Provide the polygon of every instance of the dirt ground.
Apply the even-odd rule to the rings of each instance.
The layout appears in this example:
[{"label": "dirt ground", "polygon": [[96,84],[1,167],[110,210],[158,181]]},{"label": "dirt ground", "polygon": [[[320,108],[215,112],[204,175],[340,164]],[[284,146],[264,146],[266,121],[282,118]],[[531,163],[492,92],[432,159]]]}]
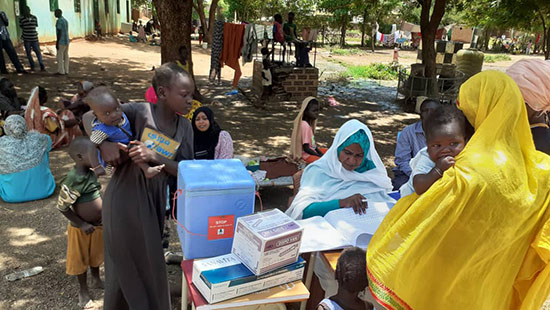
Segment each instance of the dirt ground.
[{"label": "dirt ground", "polygon": [[[0,283],[0,309],[77,309],[77,281],[65,275],[66,219],[55,209],[57,190],[50,198],[22,204],[9,204],[0,202]],[[104,83],[112,88],[122,101],[141,101],[153,75],[152,67],[160,65],[160,47],[131,42],[115,37],[99,42],[76,40],[70,46],[71,67],[69,76],[54,76],[56,63],[54,55],[44,55],[48,73],[39,72],[26,75],[12,74],[8,76],[14,83],[20,96],[27,98],[33,86],[41,85],[47,89],[50,97],[49,105],[56,107],[59,97],[71,97],[75,91],[74,83],[81,80],[89,80],[95,83]],[[233,75],[232,69],[222,69],[223,85],[210,85],[206,78],[210,65],[209,51],[196,47],[193,52],[194,69],[201,94],[215,102],[212,106],[220,126],[230,132],[235,142],[235,154],[250,156],[284,156],[288,152],[293,120],[297,111],[297,105],[292,103],[272,104],[264,110],[258,110],[241,94],[230,96],[225,95],[231,88],[230,81]],[[324,101],[328,95],[333,95],[341,104],[336,107],[326,106],[321,112],[316,138],[320,145],[328,147],[338,128],[347,120],[355,118],[365,122],[371,129],[375,138],[376,147],[389,171],[393,165],[393,154],[397,132],[405,126],[418,120],[417,115],[403,112],[402,108],[393,102],[395,97],[395,83],[373,83],[344,87],[340,85],[322,83],[319,89],[319,97]],[[264,207],[285,209],[287,200],[292,192],[292,188],[269,188],[261,191]],[[51,151],[51,168],[58,185],[73,163],[64,150]],[[382,50],[362,56],[333,56],[344,62],[365,64],[371,62],[391,62],[392,50]],[[169,278],[173,293],[173,309],[179,309],[179,296],[181,273],[178,266],[168,266]],[[12,272],[34,267],[44,266],[44,272],[36,276],[8,283],[3,277]],[[334,72],[344,69],[330,61],[330,53],[326,50],[319,50],[317,64],[322,72]],[[240,87],[245,90],[251,87],[252,65],[247,63],[244,67]],[[172,230],[170,250],[180,251],[174,223],[170,223]],[[403,62],[412,63],[415,59],[415,52],[404,52],[400,54]],[[92,290],[92,296],[101,305],[103,294],[102,290]],[[501,70],[512,62],[502,62],[490,66]],[[20,59],[27,65],[23,52],[19,50]],[[109,178],[102,178],[103,186],[107,184]]]}]

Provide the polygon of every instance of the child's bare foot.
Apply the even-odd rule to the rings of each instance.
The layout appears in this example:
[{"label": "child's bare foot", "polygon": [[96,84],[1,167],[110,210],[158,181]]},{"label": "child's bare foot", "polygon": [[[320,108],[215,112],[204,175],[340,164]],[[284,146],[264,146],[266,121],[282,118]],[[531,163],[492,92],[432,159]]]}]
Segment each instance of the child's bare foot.
[{"label": "child's bare foot", "polygon": [[79,301],[78,305],[84,309],[91,300],[88,289],[87,288],[85,289],[80,289],[79,294]]},{"label": "child's bare foot", "polygon": [[152,178],[161,172],[165,165],[164,164],[162,165],[154,166],[152,167],[147,165],[147,167],[142,167],[142,171],[143,171],[146,178]]}]

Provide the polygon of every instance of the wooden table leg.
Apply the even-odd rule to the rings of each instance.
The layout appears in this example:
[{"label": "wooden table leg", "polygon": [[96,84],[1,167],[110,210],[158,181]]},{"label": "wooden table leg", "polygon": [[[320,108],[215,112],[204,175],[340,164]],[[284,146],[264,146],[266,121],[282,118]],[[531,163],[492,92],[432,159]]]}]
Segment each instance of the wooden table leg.
[{"label": "wooden table leg", "polygon": [[[308,262],[308,267],[306,276],[305,281],[305,285],[308,290],[310,289],[311,285],[314,267],[317,254],[317,252],[314,252],[310,253],[310,259]],[[301,302],[300,306],[300,310],[306,310],[307,300]]]},{"label": "wooden table leg", "polygon": [[188,287],[187,282],[182,270],[182,285],[181,304],[181,310],[187,310],[188,300]]}]

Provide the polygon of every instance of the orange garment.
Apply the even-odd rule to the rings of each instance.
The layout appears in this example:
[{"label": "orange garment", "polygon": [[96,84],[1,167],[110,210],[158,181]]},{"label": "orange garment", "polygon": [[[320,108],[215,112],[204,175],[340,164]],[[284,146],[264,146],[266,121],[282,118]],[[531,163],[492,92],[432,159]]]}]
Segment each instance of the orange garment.
[{"label": "orange garment", "polygon": [[[306,159],[305,158],[305,162],[308,164],[312,163],[320,158],[319,156],[311,155]],[[328,149],[326,148],[319,148],[322,154],[325,154]]]},{"label": "orange garment", "polygon": [[220,64],[222,68],[225,64],[226,65],[235,70],[233,85],[236,88],[239,80],[242,74],[238,60],[241,55],[241,51],[243,44],[243,39],[245,28],[245,24],[240,24],[224,23],[223,42],[223,47],[222,51],[220,55]]},{"label": "orange garment", "polygon": [[66,264],[66,273],[69,275],[80,275],[87,271],[88,267],[98,268],[103,263],[104,259],[103,233],[102,226],[96,226],[94,231],[90,234],[86,234],[80,230],[82,229],[72,226],[69,222],[67,232],[68,238]]}]

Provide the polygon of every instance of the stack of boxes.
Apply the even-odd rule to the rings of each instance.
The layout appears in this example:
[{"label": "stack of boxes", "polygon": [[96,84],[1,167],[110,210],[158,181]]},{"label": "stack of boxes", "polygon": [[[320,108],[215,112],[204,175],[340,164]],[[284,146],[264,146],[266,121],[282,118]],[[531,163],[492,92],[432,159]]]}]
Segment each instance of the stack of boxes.
[{"label": "stack of boxes", "polygon": [[299,257],[299,252],[303,231],[302,227],[278,209],[252,214],[254,209],[254,183],[245,168],[239,160],[207,160],[203,161],[182,161],[179,166],[178,187],[184,192],[178,200],[178,231],[185,259],[196,258],[193,264],[192,281],[208,303],[215,303],[287,283],[302,279],[306,261]]}]

